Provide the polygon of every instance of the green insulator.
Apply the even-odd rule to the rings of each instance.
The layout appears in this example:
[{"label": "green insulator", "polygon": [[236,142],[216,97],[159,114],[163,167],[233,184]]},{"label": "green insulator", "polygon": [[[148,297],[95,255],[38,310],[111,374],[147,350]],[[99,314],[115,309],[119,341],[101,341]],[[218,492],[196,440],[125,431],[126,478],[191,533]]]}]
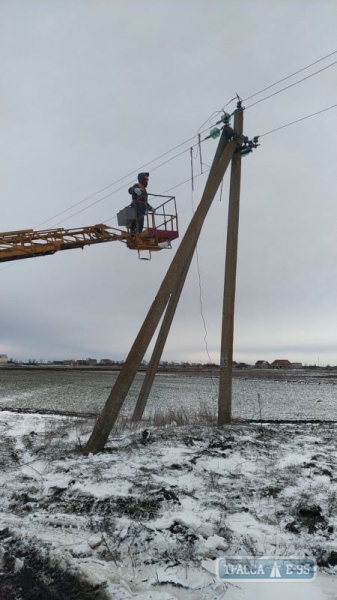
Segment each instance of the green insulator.
[{"label": "green insulator", "polygon": [[228,113],[224,112],[224,113],[221,117],[221,121],[226,124],[229,123],[230,119],[231,119],[231,115]]},{"label": "green insulator", "polygon": [[248,147],[245,147],[240,150],[241,156],[245,156],[252,152],[252,149]]},{"label": "green insulator", "polygon": [[214,128],[210,130],[209,138],[210,137],[214,139],[217,139],[215,138],[219,137],[220,133],[220,129],[218,128]]}]

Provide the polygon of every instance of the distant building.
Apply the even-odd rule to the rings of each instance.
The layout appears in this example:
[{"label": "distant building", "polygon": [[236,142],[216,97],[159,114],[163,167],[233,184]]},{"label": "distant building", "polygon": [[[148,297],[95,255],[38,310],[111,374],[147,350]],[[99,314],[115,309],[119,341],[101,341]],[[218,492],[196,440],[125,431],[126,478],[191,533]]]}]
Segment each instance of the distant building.
[{"label": "distant building", "polygon": [[0,364],[7,364],[8,362],[8,356],[4,354],[0,354]]},{"label": "distant building", "polygon": [[100,365],[113,365],[114,363],[115,362],[110,359],[104,358],[106,359],[101,359],[99,362]]},{"label": "distant building", "polygon": [[295,362],[291,363],[292,370],[293,369],[302,369],[303,367],[302,363],[298,362]]},{"label": "distant building", "polygon": [[271,364],[271,367],[276,369],[291,369],[292,367],[292,365],[290,361],[286,359],[276,359],[278,360],[274,360]]},{"label": "distant building", "polygon": [[265,369],[266,368],[270,368],[270,366],[271,366],[269,362],[264,360],[260,360],[255,363],[255,368]]},{"label": "distant building", "polygon": [[97,359],[88,358],[87,361],[88,364],[93,366],[96,365],[97,365]]}]

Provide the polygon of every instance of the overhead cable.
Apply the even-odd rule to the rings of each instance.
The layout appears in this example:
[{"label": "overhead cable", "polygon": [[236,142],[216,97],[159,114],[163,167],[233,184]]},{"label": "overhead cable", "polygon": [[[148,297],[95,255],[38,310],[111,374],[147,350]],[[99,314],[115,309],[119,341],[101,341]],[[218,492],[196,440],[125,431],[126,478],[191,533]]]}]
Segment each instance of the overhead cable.
[{"label": "overhead cable", "polygon": [[261,99],[260,99],[246,107],[245,106],[246,110],[254,106],[259,103],[264,101],[290,88],[295,86],[312,77],[331,67],[336,64],[337,64],[337,61],[334,61],[334,62],[323,68],[289,85]]},{"label": "overhead cable", "polygon": [[[97,191],[77,202],[60,212],[39,223],[34,227],[38,227],[64,214],[110,188],[153,163],[193,140],[196,136],[195,135],[141,166]],[[323,57],[301,69],[291,74],[253,94],[244,99],[245,101],[261,93],[299,73],[329,57],[337,53],[337,51],[333,51],[333,52]],[[213,116],[220,113],[233,101],[238,97],[235,96],[225,104],[220,111],[215,111],[208,120],[209,121]],[[98,201],[99,202],[126,187],[123,185],[122,187],[106,195]],[[247,107],[248,108],[288,88],[287,87],[271,95],[258,101]],[[66,218],[70,218],[86,210],[86,208]],[[295,85],[308,78],[305,78],[291,85]],[[163,163],[151,170],[154,170],[167,163]],[[97,202],[95,202],[86,207],[89,208],[97,203]],[[201,127],[207,122],[207,119],[197,131],[200,132]],[[200,135],[208,130],[206,129],[196,135]],[[319,71],[309,76],[311,77],[321,71]],[[336,63],[333,63],[326,68]],[[62,222],[61,220],[58,224]]]},{"label": "overhead cable", "polygon": [[[197,136],[193,136],[188,139],[141,166],[113,182],[65,209],[34,226],[38,227],[58,217],[63,215],[72,209],[77,207],[117,184],[137,172],[160,159],[193,140]],[[297,71],[248,97],[245,100],[249,99],[253,97],[308,68],[335,54],[337,51],[334,51],[303,68]],[[293,86],[298,84],[307,79],[334,65],[337,61],[304,78],[270,95],[255,102],[247,107],[245,108],[249,108]],[[90,204],[86,207],[65,218],[68,219],[81,213],[112,195],[125,188],[125,184],[123,186],[104,196],[97,201]],[[189,149],[185,149],[184,151],[152,169],[153,171],[187,151]],[[199,146],[200,148],[200,135],[206,131],[207,129],[198,134]],[[236,97],[225,104],[222,110],[236,98]],[[212,116],[221,112],[222,111],[215,111]],[[64,221],[64,219],[56,224],[57,225]]]},{"label": "overhead cable", "polygon": [[[104,196],[87,206],[66,217],[67,220],[85,211],[109,197],[115,194],[120,191],[125,189],[125,184],[122,186],[110,192]],[[184,150],[163,162],[152,169],[152,172],[170,162],[190,150],[189,148],[184,149]],[[55,227],[63,222],[66,219],[61,220],[52,227]],[[199,144],[197,142],[191,149],[192,149]],[[128,182],[132,185],[132,183]]]},{"label": "overhead cable", "polygon": [[194,189],[194,180],[193,163],[193,149],[191,146],[190,151],[190,158],[191,174],[191,178],[192,192]]},{"label": "overhead cable", "polygon": [[[247,107],[245,108],[247,109],[282,92],[318,74],[336,64],[337,64],[337,60],[327,66],[297,81],[292,84],[281,89],[274,93],[255,102]],[[103,200],[107,197],[115,193],[121,189],[125,189],[123,185],[122,187],[107,195],[97,201],[93,203],[81,210],[66,218],[70,218],[80,213]],[[153,171],[162,166],[173,160],[186,152],[189,149],[187,148],[180,153],[169,159],[151,170]],[[319,114],[319,112],[323,112],[330,109],[328,108],[313,114]],[[181,146],[188,142],[184,142],[179,145],[174,148],[182,147]],[[282,128],[290,125],[285,125],[280,128]],[[162,156],[171,152],[169,151]],[[310,117],[305,117],[302,119],[309,118]],[[193,137],[189,139],[194,139],[195,135]],[[292,123],[298,122],[297,120]],[[208,130],[204,130],[202,133]],[[160,159],[154,159],[154,161]],[[144,168],[146,165],[145,165],[141,168]],[[193,147],[197,145],[196,143]],[[151,163],[147,163],[147,166],[149,164]],[[324,59],[319,59],[322,60]],[[315,115],[310,115],[313,116]]]},{"label": "overhead cable", "polygon": [[[135,173],[140,172],[144,168],[162,158],[177,149],[193,140],[196,136],[195,135],[181,143],[157,157],[127,174],[101,189],[86,197],[74,204],[70,206],[66,209],[56,214],[35,226],[38,227],[42,225],[55,218],[64,214],[73,208],[75,208],[99,194],[110,188],[129,177]],[[117,190],[124,189],[125,185]],[[151,170],[154,170],[160,167],[156,167]],[[88,206],[92,206],[96,203],[94,203]],[[203,133],[209,129],[205,129]],[[103,198],[107,198],[109,194]]]},{"label": "overhead cable", "polygon": [[[161,195],[164,195],[169,192],[187,183],[190,183],[192,179],[190,176],[189,178],[178,184],[169,188],[161,193]],[[195,174],[193,176],[193,182],[199,177],[206,174],[210,171],[210,166],[208,169],[203,171],[203,173]],[[104,223],[110,222],[111,221],[117,218],[117,214],[113,216],[108,218],[109,219],[104,219]]]},{"label": "overhead cable", "polygon": [[[259,138],[270,134],[274,132],[297,123],[304,120],[309,118],[327,111],[337,106],[335,103],[334,105],[313,113],[304,117],[298,119],[269,131],[258,136]],[[166,194],[183,185],[190,182],[192,178],[189,178],[181,182],[170,188],[169,188],[162,192],[163,195]],[[201,173],[194,176],[194,180],[202,175]],[[203,175],[209,172],[210,168],[209,168],[203,172]],[[116,217],[112,217],[110,220]]]},{"label": "overhead cable", "polygon": [[315,61],[293,73],[264,88],[261,90],[243,99],[244,102],[264,92],[278,84],[283,82],[292,77],[322,61],[337,53],[337,50],[336,50],[325,56]]},{"label": "overhead cable", "polygon": [[333,109],[331,108],[337,107],[337,104],[335,104],[331,106],[316,112],[310,114],[306,116],[281,126],[267,132],[258,136],[260,138],[270,134],[274,132],[290,126],[301,121],[305,120],[309,118],[327,111]]},{"label": "overhead cable", "polygon": [[[198,248],[198,242],[196,239],[195,249],[195,253],[197,269],[198,276],[199,292],[199,307],[201,318],[203,323],[204,331],[204,337],[205,349],[210,363],[211,363],[211,359],[209,351],[208,342],[207,338],[208,334],[206,322],[204,315],[203,306],[203,295],[201,273]],[[194,201],[194,195],[193,172],[193,168],[192,166],[191,180],[192,179],[191,198],[192,212],[193,216],[195,212]],[[193,157],[191,152],[191,154],[191,160]],[[200,175],[203,174],[201,170]],[[213,377],[212,382],[214,385]]]}]

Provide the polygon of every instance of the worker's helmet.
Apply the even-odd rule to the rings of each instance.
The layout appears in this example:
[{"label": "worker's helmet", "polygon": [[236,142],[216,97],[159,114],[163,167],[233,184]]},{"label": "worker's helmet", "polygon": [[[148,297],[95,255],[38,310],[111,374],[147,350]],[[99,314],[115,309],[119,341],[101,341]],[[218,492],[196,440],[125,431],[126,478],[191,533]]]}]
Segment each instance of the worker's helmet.
[{"label": "worker's helmet", "polygon": [[149,178],[149,173],[147,172],[143,172],[138,174],[138,182],[146,187],[147,187]]}]

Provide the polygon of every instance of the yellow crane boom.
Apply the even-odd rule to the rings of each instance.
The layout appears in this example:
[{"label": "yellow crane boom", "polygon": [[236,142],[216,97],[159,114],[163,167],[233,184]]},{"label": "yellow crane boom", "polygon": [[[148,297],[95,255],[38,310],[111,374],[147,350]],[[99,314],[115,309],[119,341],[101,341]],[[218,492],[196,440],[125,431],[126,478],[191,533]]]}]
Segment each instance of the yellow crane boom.
[{"label": "yellow crane boom", "polygon": [[31,229],[7,232],[0,232],[0,262],[10,261],[40,256],[51,255],[58,251],[79,248],[85,247],[83,246],[117,240],[127,242],[125,238],[128,234],[119,231],[102,224],[92,226],[72,229],[63,229],[63,228],[40,231],[36,231]]},{"label": "yellow crane boom", "polygon": [[[171,241],[178,237],[178,228],[175,201],[175,197],[170,197],[170,200],[158,207],[155,214],[146,214],[146,220],[144,230],[140,233],[132,233],[126,224],[126,230],[113,228],[103,224],[98,224],[86,227],[67,229],[62,228],[37,231],[32,229],[4,232],[0,232],[0,262],[12,261],[53,254],[58,251],[74,249],[94,244],[115,241],[121,241],[130,249],[134,250],[151,252],[171,247]],[[168,214],[166,205],[173,200],[174,204],[173,214]]]}]

